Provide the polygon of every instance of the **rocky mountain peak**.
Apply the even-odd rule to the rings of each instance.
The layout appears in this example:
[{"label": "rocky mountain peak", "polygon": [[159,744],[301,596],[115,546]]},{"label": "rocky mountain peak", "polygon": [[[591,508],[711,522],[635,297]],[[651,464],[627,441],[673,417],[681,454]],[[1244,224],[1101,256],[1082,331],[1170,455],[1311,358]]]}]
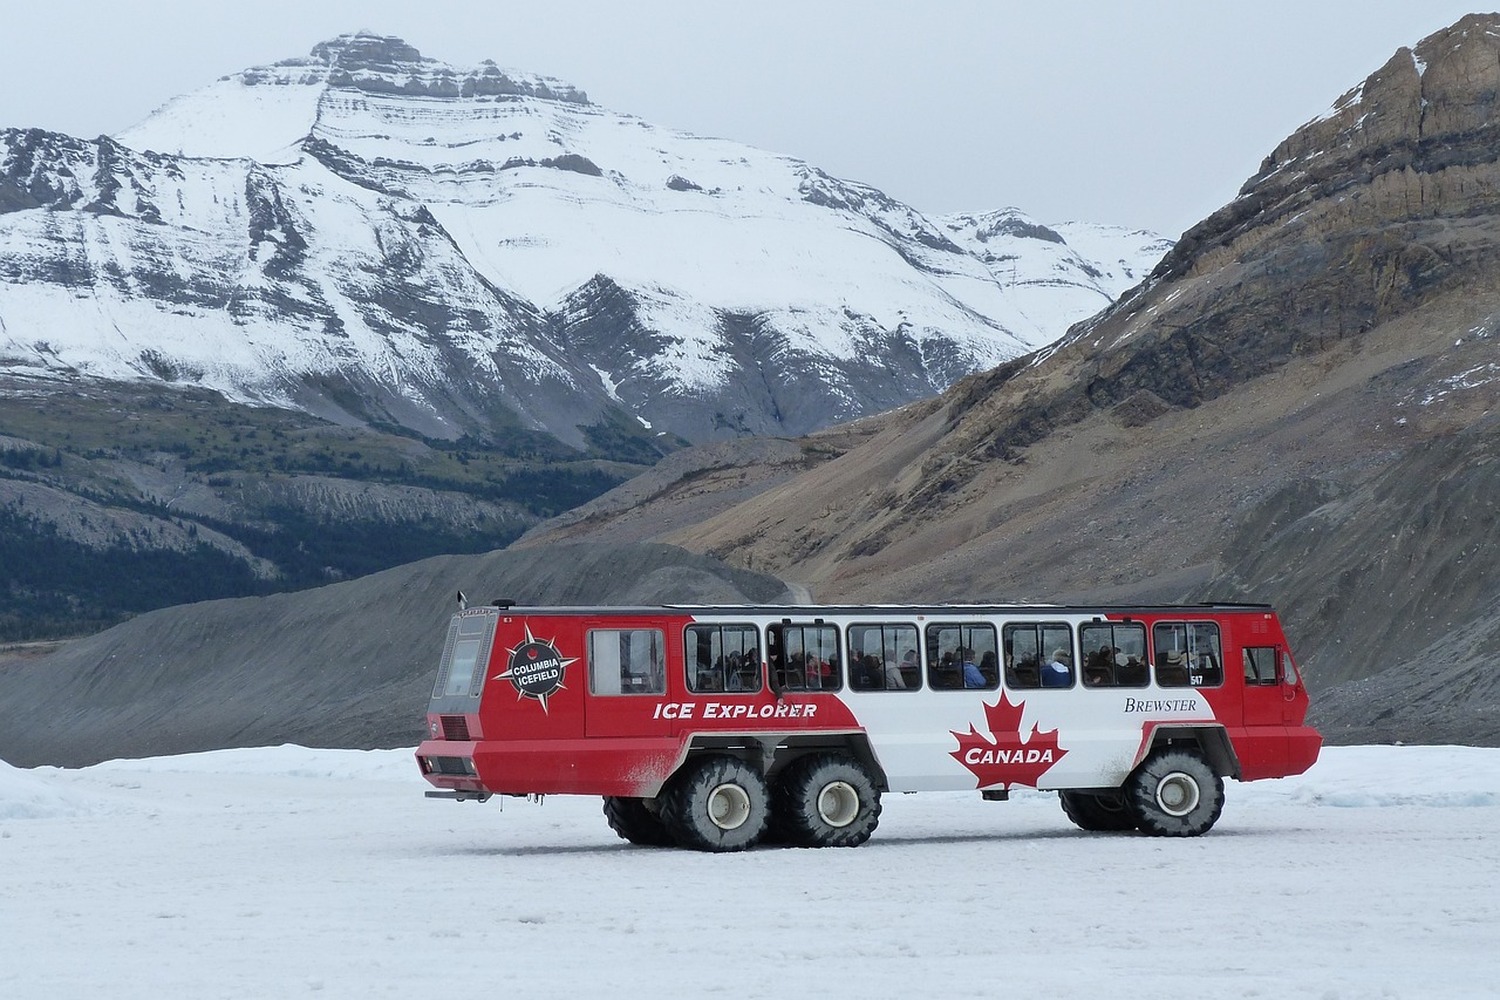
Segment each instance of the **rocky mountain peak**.
[{"label": "rocky mountain peak", "polygon": [[313,59],[351,71],[369,69],[384,72],[393,72],[405,64],[418,64],[425,61],[418,50],[400,38],[361,31],[342,35],[315,45],[309,54]]},{"label": "rocky mountain peak", "polygon": [[586,93],[571,84],[549,77],[502,68],[488,58],[475,67],[456,67],[428,57],[401,38],[362,31],[343,34],[315,45],[308,56],[284,60],[269,65],[252,67],[219,81],[245,85],[315,85],[381,94],[402,94],[444,98],[531,97],[577,105],[589,105]]},{"label": "rocky mountain peak", "polygon": [[1444,384],[1479,384],[1462,371],[1494,371],[1486,334],[1500,301],[1492,299],[1500,238],[1500,15],[1471,15],[1397,53],[1317,119],[1302,125],[1278,146],[1232,201],[1186,233],[1144,282],[1045,351],[973,377],[948,394],[950,431],[929,459],[935,467],[951,458],[967,475],[995,457],[1022,462],[1021,450],[1107,410],[1121,427],[1141,427],[1175,411],[1192,410],[1304,358],[1364,350],[1392,324],[1446,309],[1459,319],[1444,319],[1445,357],[1422,369],[1428,382],[1415,398],[1442,398]]},{"label": "rocky mountain peak", "polygon": [[964,227],[972,229],[974,238],[981,243],[988,243],[998,237],[1010,236],[1026,239],[1034,239],[1061,245],[1067,241],[1054,230],[1036,221],[1015,208],[1009,207],[978,215],[966,214],[955,215],[946,221],[949,228],[956,231]]},{"label": "rocky mountain peak", "polygon": [[1500,101],[1500,14],[1473,14],[1419,42],[1414,48],[1401,47],[1383,66],[1340,98],[1327,113],[1301,127],[1280,145],[1243,189],[1248,192],[1269,181],[1273,174],[1295,168],[1313,156],[1328,156],[1337,165],[1346,166],[1374,157],[1389,166],[1427,166],[1434,154],[1475,146],[1479,134],[1494,134],[1496,106]]},{"label": "rocky mountain peak", "polygon": [[[637,443],[805,432],[933,395],[963,376],[1023,353],[1113,300],[1111,274],[1150,267],[1161,254],[1129,234],[1085,233],[1085,250],[1013,210],[999,214],[973,250],[909,205],[790,157],[679,133],[589,104],[583,92],[551,78],[503,70],[490,61],[465,70],[426,56],[399,37],[357,31],[314,45],[310,54],[241,71],[177,99],[114,138],[90,141],[0,131],[0,366],[38,373],[191,383],[240,400],[299,408],[341,422],[400,426],[439,440],[505,437],[517,425],[579,450],[600,434]],[[114,311],[77,311],[98,292]]]},{"label": "rocky mountain peak", "polygon": [[1338,98],[1326,113],[1303,125],[1279,144],[1231,203],[1189,231],[1156,270],[1159,277],[1178,276],[1217,265],[1209,251],[1233,245],[1253,229],[1263,229],[1301,214],[1314,204],[1369,186],[1370,194],[1353,200],[1353,218],[1369,223],[1399,213],[1415,217],[1465,213],[1488,206],[1493,188],[1485,178],[1495,172],[1496,135],[1500,133],[1500,14],[1472,14],[1410,47],[1400,47],[1382,67]]}]

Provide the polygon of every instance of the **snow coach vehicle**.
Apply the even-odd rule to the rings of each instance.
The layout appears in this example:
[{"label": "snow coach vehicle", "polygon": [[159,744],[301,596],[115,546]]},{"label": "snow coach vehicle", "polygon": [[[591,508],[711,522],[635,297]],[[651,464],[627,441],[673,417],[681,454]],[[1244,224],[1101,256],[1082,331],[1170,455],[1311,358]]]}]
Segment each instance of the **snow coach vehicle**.
[{"label": "snow coach vehicle", "polygon": [[1087,831],[1131,831],[1174,837],[1202,835],[1214,825],[1224,805],[1224,778],[1246,781],[1300,774],[1316,761],[1322,740],[1304,721],[1309,697],[1273,608],[1263,605],[1099,607],[1051,606],[522,607],[499,600],[490,606],[461,608],[449,625],[417,760],[431,796],[461,800],[564,794],[600,796],[609,825],[629,843],[733,852],[766,841],[814,847],[859,845],[877,828],[883,793],[970,789],[1003,801],[1015,787],[1057,791],[1066,817]]}]

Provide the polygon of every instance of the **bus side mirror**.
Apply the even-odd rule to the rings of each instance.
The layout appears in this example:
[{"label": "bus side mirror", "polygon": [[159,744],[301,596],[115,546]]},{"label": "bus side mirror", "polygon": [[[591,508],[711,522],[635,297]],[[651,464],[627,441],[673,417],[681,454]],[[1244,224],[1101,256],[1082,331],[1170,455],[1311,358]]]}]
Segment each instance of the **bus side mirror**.
[{"label": "bus side mirror", "polygon": [[1281,679],[1283,684],[1289,687],[1296,688],[1301,682],[1300,675],[1288,651],[1283,649],[1278,652],[1281,666]]}]

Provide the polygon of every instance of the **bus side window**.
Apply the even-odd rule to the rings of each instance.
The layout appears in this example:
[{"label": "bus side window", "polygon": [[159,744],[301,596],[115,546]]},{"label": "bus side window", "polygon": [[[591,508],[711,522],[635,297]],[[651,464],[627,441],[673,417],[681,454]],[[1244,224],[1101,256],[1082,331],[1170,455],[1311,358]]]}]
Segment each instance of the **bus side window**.
[{"label": "bus side window", "polygon": [[1040,688],[1041,651],[1036,626],[1029,625],[1007,625],[1002,629],[1004,656],[1004,678],[1006,687],[1014,689]]},{"label": "bus side window", "polygon": [[782,624],[769,627],[773,674],[777,685],[783,689],[837,690],[842,684],[841,660],[838,647],[838,629],[833,625],[816,625]]},{"label": "bus side window", "polygon": [[849,668],[850,687],[856,690],[915,690],[921,687],[920,657],[918,651],[918,633],[915,626],[906,624],[871,624],[857,623],[849,626],[846,634]]},{"label": "bus side window", "polygon": [[1146,639],[1144,626],[1137,623],[1091,623],[1079,626],[1079,636],[1083,659],[1083,684],[1088,687],[1144,687],[1148,682],[1145,643]]},{"label": "bus side window", "polygon": [[758,631],[753,624],[714,625],[695,624],[688,626],[685,640],[687,685],[692,692],[751,692],[759,690],[761,677]]},{"label": "bus side window", "polygon": [[[1046,687],[1072,687],[1076,679],[1071,628],[1067,623],[1009,624],[1002,629],[1005,685],[1013,689],[1026,689]],[[1048,670],[1048,664],[1058,660],[1066,671]]]},{"label": "bus side window", "polygon": [[929,625],[926,630],[928,685],[935,689],[993,689],[999,686],[999,669],[994,626],[987,624]]},{"label": "bus side window", "polygon": [[1184,624],[1158,623],[1153,630],[1154,663],[1157,684],[1162,687],[1186,687],[1190,685],[1187,664],[1187,630]]},{"label": "bus side window", "polygon": [[1188,624],[1190,656],[1189,668],[1190,682],[1193,686],[1210,687],[1222,686],[1224,680],[1223,659],[1219,627],[1215,622],[1193,623]]},{"label": "bus side window", "polygon": [[1160,687],[1217,687],[1223,684],[1223,661],[1218,624],[1196,622],[1192,623],[1157,623],[1153,630],[1153,642],[1157,682]]},{"label": "bus side window", "polygon": [[665,692],[665,654],[664,633],[656,629],[599,629],[588,632],[590,690],[595,695],[658,694]]}]

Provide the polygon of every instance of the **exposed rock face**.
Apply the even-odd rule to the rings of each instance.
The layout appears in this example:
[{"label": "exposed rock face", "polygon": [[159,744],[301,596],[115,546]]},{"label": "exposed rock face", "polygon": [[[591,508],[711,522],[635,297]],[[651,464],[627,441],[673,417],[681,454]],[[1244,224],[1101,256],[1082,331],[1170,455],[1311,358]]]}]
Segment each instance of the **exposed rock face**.
[{"label": "exposed rock face", "polygon": [[[1190,230],[1155,270],[1155,278],[1171,278],[1207,273],[1232,260],[1255,259],[1263,242],[1284,252],[1287,242],[1339,236],[1356,241],[1342,254],[1332,247],[1331,261],[1370,259],[1336,290],[1340,307],[1319,329],[1324,336],[1344,336],[1388,315],[1392,308],[1411,308],[1465,263],[1450,259],[1422,221],[1493,213],[1500,172],[1494,153],[1500,126],[1495,114],[1500,95],[1500,39],[1492,16],[1471,15],[1411,49],[1402,48],[1382,68],[1338,100],[1328,114],[1305,125],[1278,146],[1234,202]],[[1359,244],[1362,229],[1384,229],[1381,239]],[[1310,318],[1329,297],[1304,302],[1303,316]],[[1391,231],[1392,224],[1405,224],[1407,232]]]},{"label": "exposed rock face", "polygon": [[[1347,342],[1493,272],[1500,261],[1491,232],[1500,185],[1495,108],[1500,96],[1500,36],[1491,17],[1472,15],[1410,49],[1401,49],[1386,65],[1340,99],[1328,115],[1307,124],[1279,145],[1234,201],[1185,233],[1144,284],[1106,313],[1072,331],[1044,369],[1011,365],[977,378],[956,396],[959,407],[981,400],[996,412],[987,429],[991,454],[1001,458],[1055,430],[1145,391],[1173,406],[1193,407],[1296,357]],[[996,397],[993,390],[1023,371],[1025,382]]]}]

